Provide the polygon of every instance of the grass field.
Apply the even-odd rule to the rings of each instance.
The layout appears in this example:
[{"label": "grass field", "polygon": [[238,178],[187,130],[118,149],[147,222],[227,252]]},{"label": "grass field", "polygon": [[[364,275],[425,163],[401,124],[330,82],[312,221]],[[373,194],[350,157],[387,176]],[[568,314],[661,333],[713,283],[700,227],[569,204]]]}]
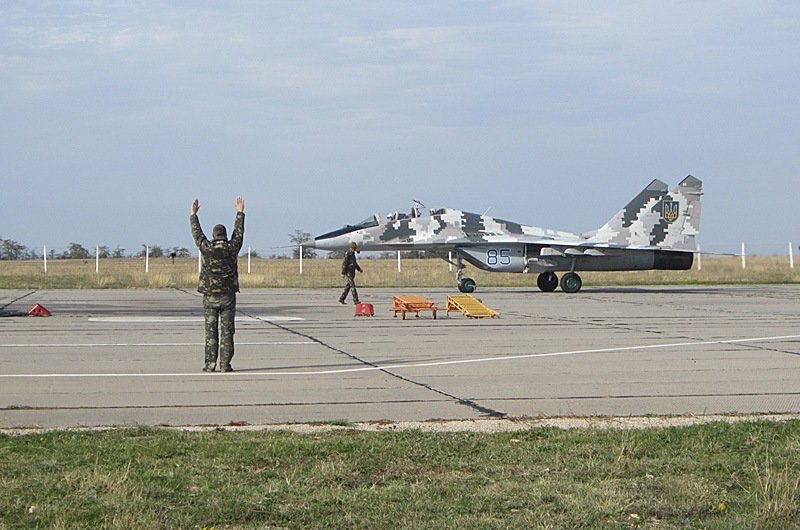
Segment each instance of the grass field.
[{"label": "grass field", "polygon": [[336,431],[311,435],[282,432],[182,432],[147,428],[96,432],[56,432],[15,437],[0,435],[0,528],[370,528],[628,528],[785,529],[800,528],[800,421],[723,423],[642,430],[538,429],[500,434]]},{"label": "grass field", "polygon": [[[146,274],[143,258],[101,259],[96,273],[94,260],[49,260],[46,274],[41,261],[0,261],[0,288],[121,288],[174,287],[191,288],[197,284],[197,258],[179,259],[173,264],[169,258],[151,259]],[[601,272],[581,272],[585,286],[602,285],[768,283],[800,283],[800,267],[791,270],[787,257],[748,257],[746,269],[742,269],[740,257],[706,257],[702,261],[702,270],[673,271]],[[298,260],[278,259],[252,259],[249,274],[246,259],[240,259],[240,283],[243,288],[272,287],[333,287],[341,285],[339,260],[324,259],[304,260],[301,275]],[[450,271],[447,262],[436,259],[405,259],[401,261],[401,272],[397,272],[397,262],[393,259],[360,259],[364,272],[358,279],[359,287],[447,287],[455,285],[455,271]],[[475,279],[479,286],[536,287],[536,274],[488,273],[469,266],[464,273]]]}]

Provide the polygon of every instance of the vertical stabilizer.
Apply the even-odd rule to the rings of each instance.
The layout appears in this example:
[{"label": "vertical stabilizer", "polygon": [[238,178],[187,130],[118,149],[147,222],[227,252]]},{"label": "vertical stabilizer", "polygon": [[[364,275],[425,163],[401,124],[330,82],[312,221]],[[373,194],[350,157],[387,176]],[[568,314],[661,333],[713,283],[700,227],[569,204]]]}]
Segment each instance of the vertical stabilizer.
[{"label": "vertical stabilizer", "polygon": [[693,251],[697,249],[696,237],[699,233],[702,189],[702,182],[689,174],[671,193],[666,184],[658,180],[654,180],[620,211],[590,237],[592,242],[629,247],[648,248],[656,247],[666,249]]}]

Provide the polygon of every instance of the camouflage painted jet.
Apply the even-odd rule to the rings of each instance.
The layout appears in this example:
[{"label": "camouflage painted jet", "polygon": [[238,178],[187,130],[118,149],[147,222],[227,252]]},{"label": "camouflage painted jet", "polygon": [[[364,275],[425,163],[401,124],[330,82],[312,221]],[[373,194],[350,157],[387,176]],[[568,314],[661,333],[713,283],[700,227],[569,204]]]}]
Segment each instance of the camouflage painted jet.
[{"label": "camouflage painted jet", "polygon": [[702,182],[689,174],[671,193],[665,183],[655,179],[621,210],[599,229],[582,234],[523,225],[489,216],[452,209],[429,210],[416,200],[410,213],[376,214],[359,223],[314,238],[313,248],[328,250],[344,250],[351,241],[357,243],[359,250],[370,251],[399,250],[422,250],[454,253],[457,263],[456,279],[460,292],[474,292],[476,281],[463,275],[463,260],[486,271],[538,273],[537,284],[542,291],[551,292],[559,285],[558,272],[565,272],[559,281],[562,291],[573,294],[581,289],[582,281],[576,271],[687,270],[692,266],[694,253],[698,251],[696,240],[700,225]]}]

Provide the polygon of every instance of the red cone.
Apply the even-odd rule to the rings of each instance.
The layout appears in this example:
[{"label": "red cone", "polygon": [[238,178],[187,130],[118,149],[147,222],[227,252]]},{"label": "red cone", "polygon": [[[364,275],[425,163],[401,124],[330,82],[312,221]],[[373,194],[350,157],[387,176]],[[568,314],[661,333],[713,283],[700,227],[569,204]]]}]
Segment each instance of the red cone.
[{"label": "red cone", "polygon": [[52,316],[49,310],[37,303],[32,307],[28,313],[29,316]]}]

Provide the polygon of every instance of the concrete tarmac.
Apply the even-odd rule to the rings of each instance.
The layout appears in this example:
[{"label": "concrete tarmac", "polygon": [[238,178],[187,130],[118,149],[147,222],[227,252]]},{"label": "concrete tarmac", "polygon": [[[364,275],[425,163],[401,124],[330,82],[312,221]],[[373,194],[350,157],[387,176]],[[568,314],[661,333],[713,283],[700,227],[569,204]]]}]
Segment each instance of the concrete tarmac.
[{"label": "concrete tarmac", "polygon": [[52,317],[0,317],[0,428],[129,425],[221,425],[348,421],[413,421],[499,417],[702,415],[738,413],[800,413],[800,285],[728,286],[585,288],[578,294],[544,293],[531,289],[480,289],[475,295],[502,315],[495,319],[470,319],[456,312],[433,320],[429,312],[403,319],[391,317],[392,294],[420,294],[443,306],[452,289],[359,289],[363,300],[374,304],[376,317],[353,317],[353,306],[337,304],[338,289],[248,289],[239,295],[234,373],[202,373],[204,335],[200,294],[189,290],[0,290],[0,308],[26,310],[38,302],[54,313]]}]

